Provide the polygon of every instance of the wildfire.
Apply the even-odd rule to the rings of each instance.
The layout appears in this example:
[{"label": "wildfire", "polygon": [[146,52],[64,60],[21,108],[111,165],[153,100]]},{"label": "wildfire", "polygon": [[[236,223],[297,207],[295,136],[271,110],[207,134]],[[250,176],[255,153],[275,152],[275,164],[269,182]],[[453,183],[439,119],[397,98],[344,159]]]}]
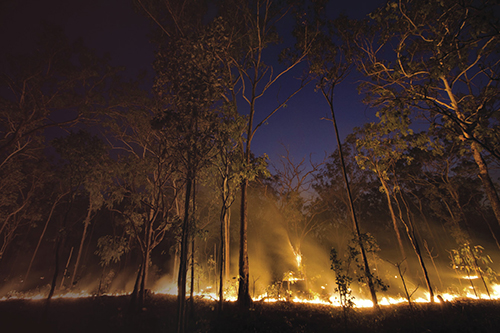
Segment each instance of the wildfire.
[{"label": "wildfire", "polygon": [[[0,301],[11,300],[23,299],[28,300],[42,300],[47,299],[48,295],[47,293],[29,293],[31,292],[24,293],[16,292],[14,291],[5,296],[1,297]],[[51,299],[66,299],[87,298],[94,297],[97,295],[84,290],[79,292],[70,292],[55,294]],[[124,293],[106,293],[100,295],[111,296],[122,296],[129,295],[129,293],[122,292]]]},{"label": "wildfire", "polygon": [[302,259],[302,255],[299,253],[297,253],[295,257],[297,263],[297,267],[301,268],[299,267],[301,267]]},{"label": "wildfire", "polygon": [[[336,307],[340,307],[341,305],[336,295],[331,295],[328,297],[317,295],[308,298],[292,297],[288,297],[285,295],[281,297],[270,297],[265,293],[254,298],[254,302],[264,302],[268,303],[289,301],[294,303],[313,304],[318,304]],[[439,295],[442,300],[447,301],[452,301],[465,298],[470,299],[487,299],[496,300],[500,299],[500,284],[491,285],[490,297],[484,293],[476,295],[470,290],[465,296],[456,294],[444,293]],[[38,300],[46,299],[47,295],[43,293],[36,294],[11,292],[9,295],[0,298],[0,301],[15,299]],[[64,299],[93,297],[94,295],[86,291],[79,292],[71,292],[53,295],[54,299],[62,298]],[[384,296],[379,299],[379,304],[383,306],[388,306],[397,304],[408,303],[407,299],[402,297],[390,297]],[[218,300],[219,296],[214,292],[212,287],[208,287],[196,293],[193,295],[214,300]],[[177,287],[173,284],[168,284],[154,291],[155,294],[177,295]],[[366,308],[373,307],[372,301],[368,299],[354,298],[353,301],[355,308]],[[237,300],[237,295],[235,291],[226,291],[224,294],[224,301],[233,302]],[[429,294],[424,294],[424,297],[412,299],[412,302],[419,303],[429,303]],[[128,295],[128,293],[116,293],[112,294],[105,294],[108,296],[117,296]],[[438,304],[441,300],[436,296],[434,300]]]}]

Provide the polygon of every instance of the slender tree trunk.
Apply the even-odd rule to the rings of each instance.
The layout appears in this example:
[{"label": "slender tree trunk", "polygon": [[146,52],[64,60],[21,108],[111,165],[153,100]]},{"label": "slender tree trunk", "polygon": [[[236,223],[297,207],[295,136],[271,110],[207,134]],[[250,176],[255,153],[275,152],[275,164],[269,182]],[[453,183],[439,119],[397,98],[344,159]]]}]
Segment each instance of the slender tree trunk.
[{"label": "slender tree trunk", "polygon": [[226,281],[230,281],[230,225],[230,208],[225,209],[224,222],[224,266],[224,276]]},{"label": "slender tree trunk", "polygon": [[415,251],[419,260],[420,265],[424,274],[424,276],[428,290],[429,290],[430,298],[430,302],[434,304],[434,293],[430,280],[422,255],[419,244],[415,236],[415,234],[413,234],[410,240],[415,249]]},{"label": "slender tree trunk", "polygon": [[47,300],[47,308],[50,301],[54,294],[56,288],[56,284],[59,272],[59,255],[61,244],[61,236],[59,235],[56,242],[55,255],[55,265],[54,272],[51,284],[51,288],[48,295]]},{"label": "slender tree trunk", "polygon": [[434,292],[430,280],[422,254],[418,240],[416,236],[415,229],[411,218],[410,217],[409,208],[403,196],[402,192],[400,192],[400,196],[404,203],[408,214],[408,223],[405,223],[403,216],[402,210],[399,202],[396,196],[394,196],[396,201],[399,212],[399,217],[401,221],[405,227],[407,235],[414,250],[414,251],[418,258],[430,296],[430,302],[434,304]]},{"label": "slender tree trunk", "polygon": [[444,289],[442,280],[441,280],[439,272],[433,256],[431,250],[428,245],[426,241],[424,239],[424,246],[432,263],[437,276],[440,283],[441,288]]},{"label": "slender tree trunk", "polygon": [[248,179],[244,179],[241,185],[241,204],[240,217],[241,221],[240,232],[240,242],[239,265],[239,275],[238,298],[238,304],[243,308],[248,308],[251,304],[252,301],[249,292],[249,270],[248,255],[247,232],[248,221],[247,220],[247,201]]},{"label": "slender tree trunk", "polygon": [[38,251],[46,231],[49,223],[51,219],[56,206],[59,202],[67,193],[65,193],[57,198],[52,205],[51,209],[48,216],[41,234],[38,241],[37,245],[34,251],[28,267],[27,271],[23,280],[23,287],[24,287],[29,276],[32,266],[33,263]]},{"label": "slender tree trunk", "polygon": [[219,264],[220,262],[219,273],[219,297],[218,310],[220,314],[221,310],[222,312],[224,299],[223,294],[223,289],[225,273],[225,235],[226,213],[225,201],[223,198],[223,203],[220,222],[221,222],[220,229],[220,257]]},{"label": "slender tree trunk", "polygon": [[[387,182],[385,180],[381,174],[377,172],[383,188],[386,195],[387,200],[391,218],[393,224],[393,228],[396,234],[400,251],[401,256],[401,260],[404,261],[406,258],[406,256],[402,240],[397,223],[397,219],[394,210],[392,206],[391,194],[390,194]],[[409,268],[410,267],[406,264],[407,268]]]},{"label": "slender tree trunk", "polygon": [[[322,86],[321,91],[329,106],[332,117],[332,122],[334,129],[342,170],[345,187],[348,198],[350,211],[354,229],[358,239],[358,244],[360,248],[364,267],[366,280],[369,288],[373,304],[375,308],[379,308],[376,294],[375,285],[374,285],[365,249],[362,241],[361,234],[355,211],[354,204],[350,188],[342,150],[342,147],[338,131],[333,103],[335,83],[333,83],[330,90],[326,91],[324,86]],[[341,80],[340,76],[338,79]]]},{"label": "slender tree trunk", "polygon": [[141,269],[141,277],[139,291],[139,297],[138,301],[139,307],[143,307],[145,300],[147,282],[148,276],[149,266],[151,251],[151,229],[149,225],[146,229],[146,238],[145,247],[143,257],[143,263]]},{"label": "slender tree trunk", "polygon": [[191,241],[190,243],[191,247],[190,266],[191,266],[190,273],[190,296],[189,300],[190,304],[190,317],[193,315],[192,311],[194,303],[194,284],[195,276],[194,272],[195,266],[195,237],[194,233],[191,237]]},{"label": "slender tree trunk", "polygon": [[68,259],[65,266],[61,280],[60,289],[61,290],[63,289],[64,285],[65,276],[67,275],[68,269],[72,256],[74,248],[75,247],[71,247],[70,253],[68,257]]},{"label": "slender tree trunk", "polygon": [[189,210],[191,193],[192,179],[191,174],[188,174],[186,185],[184,216],[182,232],[181,247],[178,282],[177,287],[178,287],[177,308],[177,332],[181,333],[185,332],[185,326],[186,322],[185,317],[186,309],[186,288],[187,266],[188,241],[189,239]]},{"label": "slender tree trunk", "polygon": [[[176,242],[174,246],[174,262],[173,267],[172,282],[176,282],[178,278],[179,274],[180,256],[180,250],[181,246],[180,242]],[[181,210],[179,202],[179,197],[177,194],[174,201],[175,205],[176,215],[180,217],[181,216]],[[171,182],[173,183],[173,187],[177,190],[176,184],[176,180],[175,179]]]},{"label": "slender tree trunk", "polygon": [[47,298],[45,304],[42,316],[42,321],[47,322],[48,320],[48,313],[50,306],[51,300],[55,292],[57,280],[59,272],[59,253],[61,245],[62,240],[61,239],[62,235],[58,235],[56,242],[55,255],[55,264],[54,273],[52,278],[51,287]]},{"label": "slender tree trunk", "polygon": [[375,289],[365,249],[362,241],[361,234],[354,207],[354,201],[351,194],[345,163],[343,155],[342,148],[337,126],[333,104],[333,86],[330,92],[330,96],[328,96],[322,88],[322,92],[329,105],[332,117],[332,121],[334,128],[339,154],[339,160],[340,158],[345,188],[347,193],[353,226],[358,239],[358,244],[360,248],[364,267],[366,280],[369,288],[373,304],[375,308],[379,308]]},{"label": "slender tree trunk", "polygon": [[[194,314],[194,280],[195,276],[194,272],[195,266],[195,235],[194,231],[195,231],[197,227],[195,223],[193,225],[193,229],[191,241],[191,270],[190,293],[190,318],[193,318]],[[192,193],[192,212],[193,220],[197,219],[196,218],[196,176],[194,176]],[[199,289],[199,284],[198,287]]]},{"label": "slender tree trunk", "polygon": [[86,238],[87,231],[91,220],[91,215],[93,206],[92,203],[92,199],[90,196],[89,200],[90,200],[86,218],[85,219],[84,224],[84,228],[81,239],[79,247],[73,272],[70,282],[70,289],[74,287],[75,281],[77,274],[81,257],[83,250],[84,243]]},{"label": "slender tree trunk", "polygon": [[177,243],[173,246],[175,246],[174,255],[173,275],[173,281],[176,281],[179,275],[180,257],[180,250],[181,244],[179,243]]}]

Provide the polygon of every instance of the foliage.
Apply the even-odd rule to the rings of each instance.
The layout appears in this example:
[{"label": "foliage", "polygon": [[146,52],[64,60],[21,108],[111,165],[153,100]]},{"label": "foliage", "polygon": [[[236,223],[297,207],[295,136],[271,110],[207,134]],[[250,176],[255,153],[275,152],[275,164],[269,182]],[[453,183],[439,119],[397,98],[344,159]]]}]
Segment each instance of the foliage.
[{"label": "foliage", "polygon": [[339,293],[340,299],[340,303],[342,307],[352,308],[354,304],[353,301],[354,297],[351,294],[351,290],[350,286],[353,279],[350,272],[350,267],[352,260],[357,256],[353,252],[354,249],[352,247],[348,247],[348,253],[346,256],[345,260],[340,259],[337,250],[334,248],[331,249],[330,255],[330,259],[332,263],[331,268],[335,273],[335,279],[337,286],[335,291]]},{"label": "foliage", "polygon": [[357,67],[367,78],[359,88],[366,94],[366,102],[378,110],[378,115],[382,122],[390,125],[423,119],[431,132],[436,128],[443,129],[447,139],[463,140],[470,151],[478,169],[483,186],[498,223],[500,223],[500,200],[484,158],[490,155],[500,160],[499,147],[499,79],[500,65],[497,45],[500,35],[498,12],[499,4],[495,1],[483,0],[479,1],[471,0],[457,2],[452,0],[434,1],[423,1],[406,0],[397,2],[389,1],[370,15],[370,20],[355,23],[344,41],[357,50],[355,60]]},{"label": "foliage", "polygon": [[[407,0],[398,2],[389,2],[370,15],[372,20],[371,33],[366,30],[354,37],[353,42],[368,57],[358,60],[359,68],[373,80],[364,84],[363,88],[368,94],[368,101],[375,106],[381,106],[384,114],[390,118],[404,110],[410,110],[431,121],[433,126],[441,126],[465,139],[479,142],[481,146],[492,154],[496,154],[498,138],[495,129],[498,125],[497,118],[498,102],[498,68],[497,51],[494,46],[499,39],[497,13],[498,5],[490,1],[427,1],[423,2]],[[393,59],[386,56],[381,54],[386,51],[392,53]],[[391,50],[387,47],[395,45]]]},{"label": "foliage", "polygon": [[498,275],[491,266],[493,262],[489,255],[483,254],[484,248],[479,245],[462,244],[458,249],[452,249],[450,252],[451,264],[453,268],[465,272],[469,276],[478,274],[487,278],[490,282],[497,282]]},{"label": "foliage", "polygon": [[111,263],[116,263],[120,261],[122,255],[130,251],[130,249],[127,238],[118,236],[106,235],[99,238],[97,244],[97,249],[94,253],[101,258],[100,262],[101,266],[107,266]]},{"label": "foliage", "polygon": [[[361,263],[360,258],[361,253],[359,249],[359,242],[363,242],[366,253],[376,253],[380,251],[375,239],[371,234],[363,233],[360,240],[355,234],[350,241],[342,258],[339,254],[338,249],[332,248],[330,252],[331,269],[335,272],[336,276],[335,278],[337,286],[335,290],[339,293],[341,306],[348,308],[351,308],[354,304],[353,300],[354,298],[351,294],[351,284],[355,279],[360,283],[365,283],[366,275],[364,272],[364,265]],[[389,287],[379,277],[372,273],[371,277],[376,288],[380,288],[382,291],[386,291]]]}]

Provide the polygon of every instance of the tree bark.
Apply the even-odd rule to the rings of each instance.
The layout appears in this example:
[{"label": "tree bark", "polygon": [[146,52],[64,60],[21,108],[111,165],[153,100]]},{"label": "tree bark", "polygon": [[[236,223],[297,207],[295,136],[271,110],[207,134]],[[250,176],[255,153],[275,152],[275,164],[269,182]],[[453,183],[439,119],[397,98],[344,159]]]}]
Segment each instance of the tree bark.
[{"label": "tree bark", "polygon": [[[194,317],[194,280],[195,276],[194,272],[195,268],[195,233],[193,232],[191,239],[191,270],[190,293],[190,308],[189,317],[190,319]],[[193,176],[192,193],[192,211],[193,221],[196,217],[196,176]],[[192,225],[195,231],[197,227],[196,224]]]},{"label": "tree bark", "polygon": [[240,217],[241,221],[240,230],[240,242],[239,265],[239,270],[238,303],[241,308],[248,308],[251,304],[252,301],[249,292],[249,270],[248,255],[247,232],[248,221],[247,210],[247,201],[248,179],[245,179],[241,185],[241,204]]},{"label": "tree bark", "polygon": [[58,197],[52,205],[50,212],[38,241],[37,245],[35,249],[29,264],[27,271],[23,280],[23,286],[25,285],[30,273],[32,265],[36,256],[46,231],[49,223],[51,219],[56,206],[59,202],[67,193],[64,193]]},{"label": "tree bark", "polygon": [[84,228],[81,239],[78,252],[77,255],[75,264],[71,278],[70,283],[70,289],[73,288],[77,274],[81,257],[83,250],[84,243],[86,238],[87,230],[90,223],[92,210],[92,201],[91,203],[92,198],[89,198],[90,201],[89,204],[87,215],[84,222]]},{"label": "tree bark", "polygon": [[141,272],[141,276],[139,292],[139,307],[143,307],[145,300],[146,289],[148,276],[150,256],[151,254],[151,237],[152,229],[151,227],[152,221],[148,221],[148,225],[146,226],[145,235],[145,241],[143,258],[143,262]]},{"label": "tree bark", "polygon": [[[388,203],[388,207],[390,212],[391,218],[393,224],[393,228],[396,234],[401,255],[401,259],[403,262],[406,258],[406,256],[402,240],[397,223],[397,219],[394,210],[392,206],[391,194],[389,193],[389,189],[387,184],[380,173],[378,173],[378,175],[385,193],[386,193],[386,198]],[[407,267],[408,269],[408,264]]]},{"label": "tree bark", "polygon": [[328,95],[324,89],[324,87],[321,89],[324,96],[329,105],[332,117],[332,121],[335,133],[337,146],[338,146],[339,158],[341,163],[342,171],[345,187],[347,193],[353,226],[358,239],[358,244],[360,248],[365,271],[365,275],[370,292],[373,304],[375,308],[379,308],[376,292],[367,258],[365,249],[362,241],[361,234],[355,211],[353,198],[351,193],[344,159],[342,149],[342,147],[338,131],[333,104],[334,89],[335,85],[333,85]]},{"label": "tree bark", "polygon": [[220,314],[221,310],[222,312],[224,299],[223,290],[225,275],[225,253],[226,239],[225,235],[226,227],[226,222],[227,210],[225,206],[225,201],[223,198],[223,203],[220,222],[221,222],[220,229],[220,258],[219,262],[220,266],[219,273],[219,297],[218,310]]},{"label": "tree bark", "polygon": [[230,281],[230,208],[226,208],[224,219],[224,272],[224,276],[226,281]]},{"label": "tree bark", "polygon": [[434,304],[434,293],[421,251],[420,247],[415,230],[412,219],[410,216],[409,207],[406,201],[403,196],[402,192],[399,192],[402,200],[405,206],[408,216],[408,221],[406,224],[403,218],[402,210],[399,202],[397,199],[396,194],[393,195],[396,201],[399,212],[399,217],[401,221],[405,227],[406,232],[414,251],[418,258],[430,296],[430,302]]},{"label": "tree bark", "polygon": [[178,282],[177,287],[178,287],[177,306],[177,333],[181,333],[185,332],[186,294],[187,261],[188,244],[189,236],[189,214],[192,180],[190,173],[187,178],[186,187],[185,199],[184,216],[182,232],[181,247]]}]

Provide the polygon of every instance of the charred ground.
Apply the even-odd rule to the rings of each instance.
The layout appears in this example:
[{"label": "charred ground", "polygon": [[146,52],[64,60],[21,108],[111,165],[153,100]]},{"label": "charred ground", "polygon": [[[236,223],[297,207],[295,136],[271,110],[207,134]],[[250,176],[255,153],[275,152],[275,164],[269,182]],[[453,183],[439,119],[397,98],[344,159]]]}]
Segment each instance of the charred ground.
[{"label": "charred ground", "polygon": [[[249,311],[241,311],[232,303],[225,304],[224,312],[219,316],[216,303],[205,299],[195,299],[194,311],[189,320],[189,332],[360,332],[497,332],[500,324],[500,301],[476,301],[466,300],[440,304],[416,304],[411,311],[407,305],[384,306],[378,311],[371,309],[350,309],[346,317],[342,308],[312,304],[299,304],[287,302],[266,303],[256,302]],[[62,299],[53,299],[46,311],[46,300],[8,300],[0,302],[0,318],[2,332],[123,332],[170,332],[175,330],[175,321],[176,305],[174,296],[154,295],[147,298],[145,307],[138,313],[128,312],[129,296],[104,296],[92,298]]]}]

